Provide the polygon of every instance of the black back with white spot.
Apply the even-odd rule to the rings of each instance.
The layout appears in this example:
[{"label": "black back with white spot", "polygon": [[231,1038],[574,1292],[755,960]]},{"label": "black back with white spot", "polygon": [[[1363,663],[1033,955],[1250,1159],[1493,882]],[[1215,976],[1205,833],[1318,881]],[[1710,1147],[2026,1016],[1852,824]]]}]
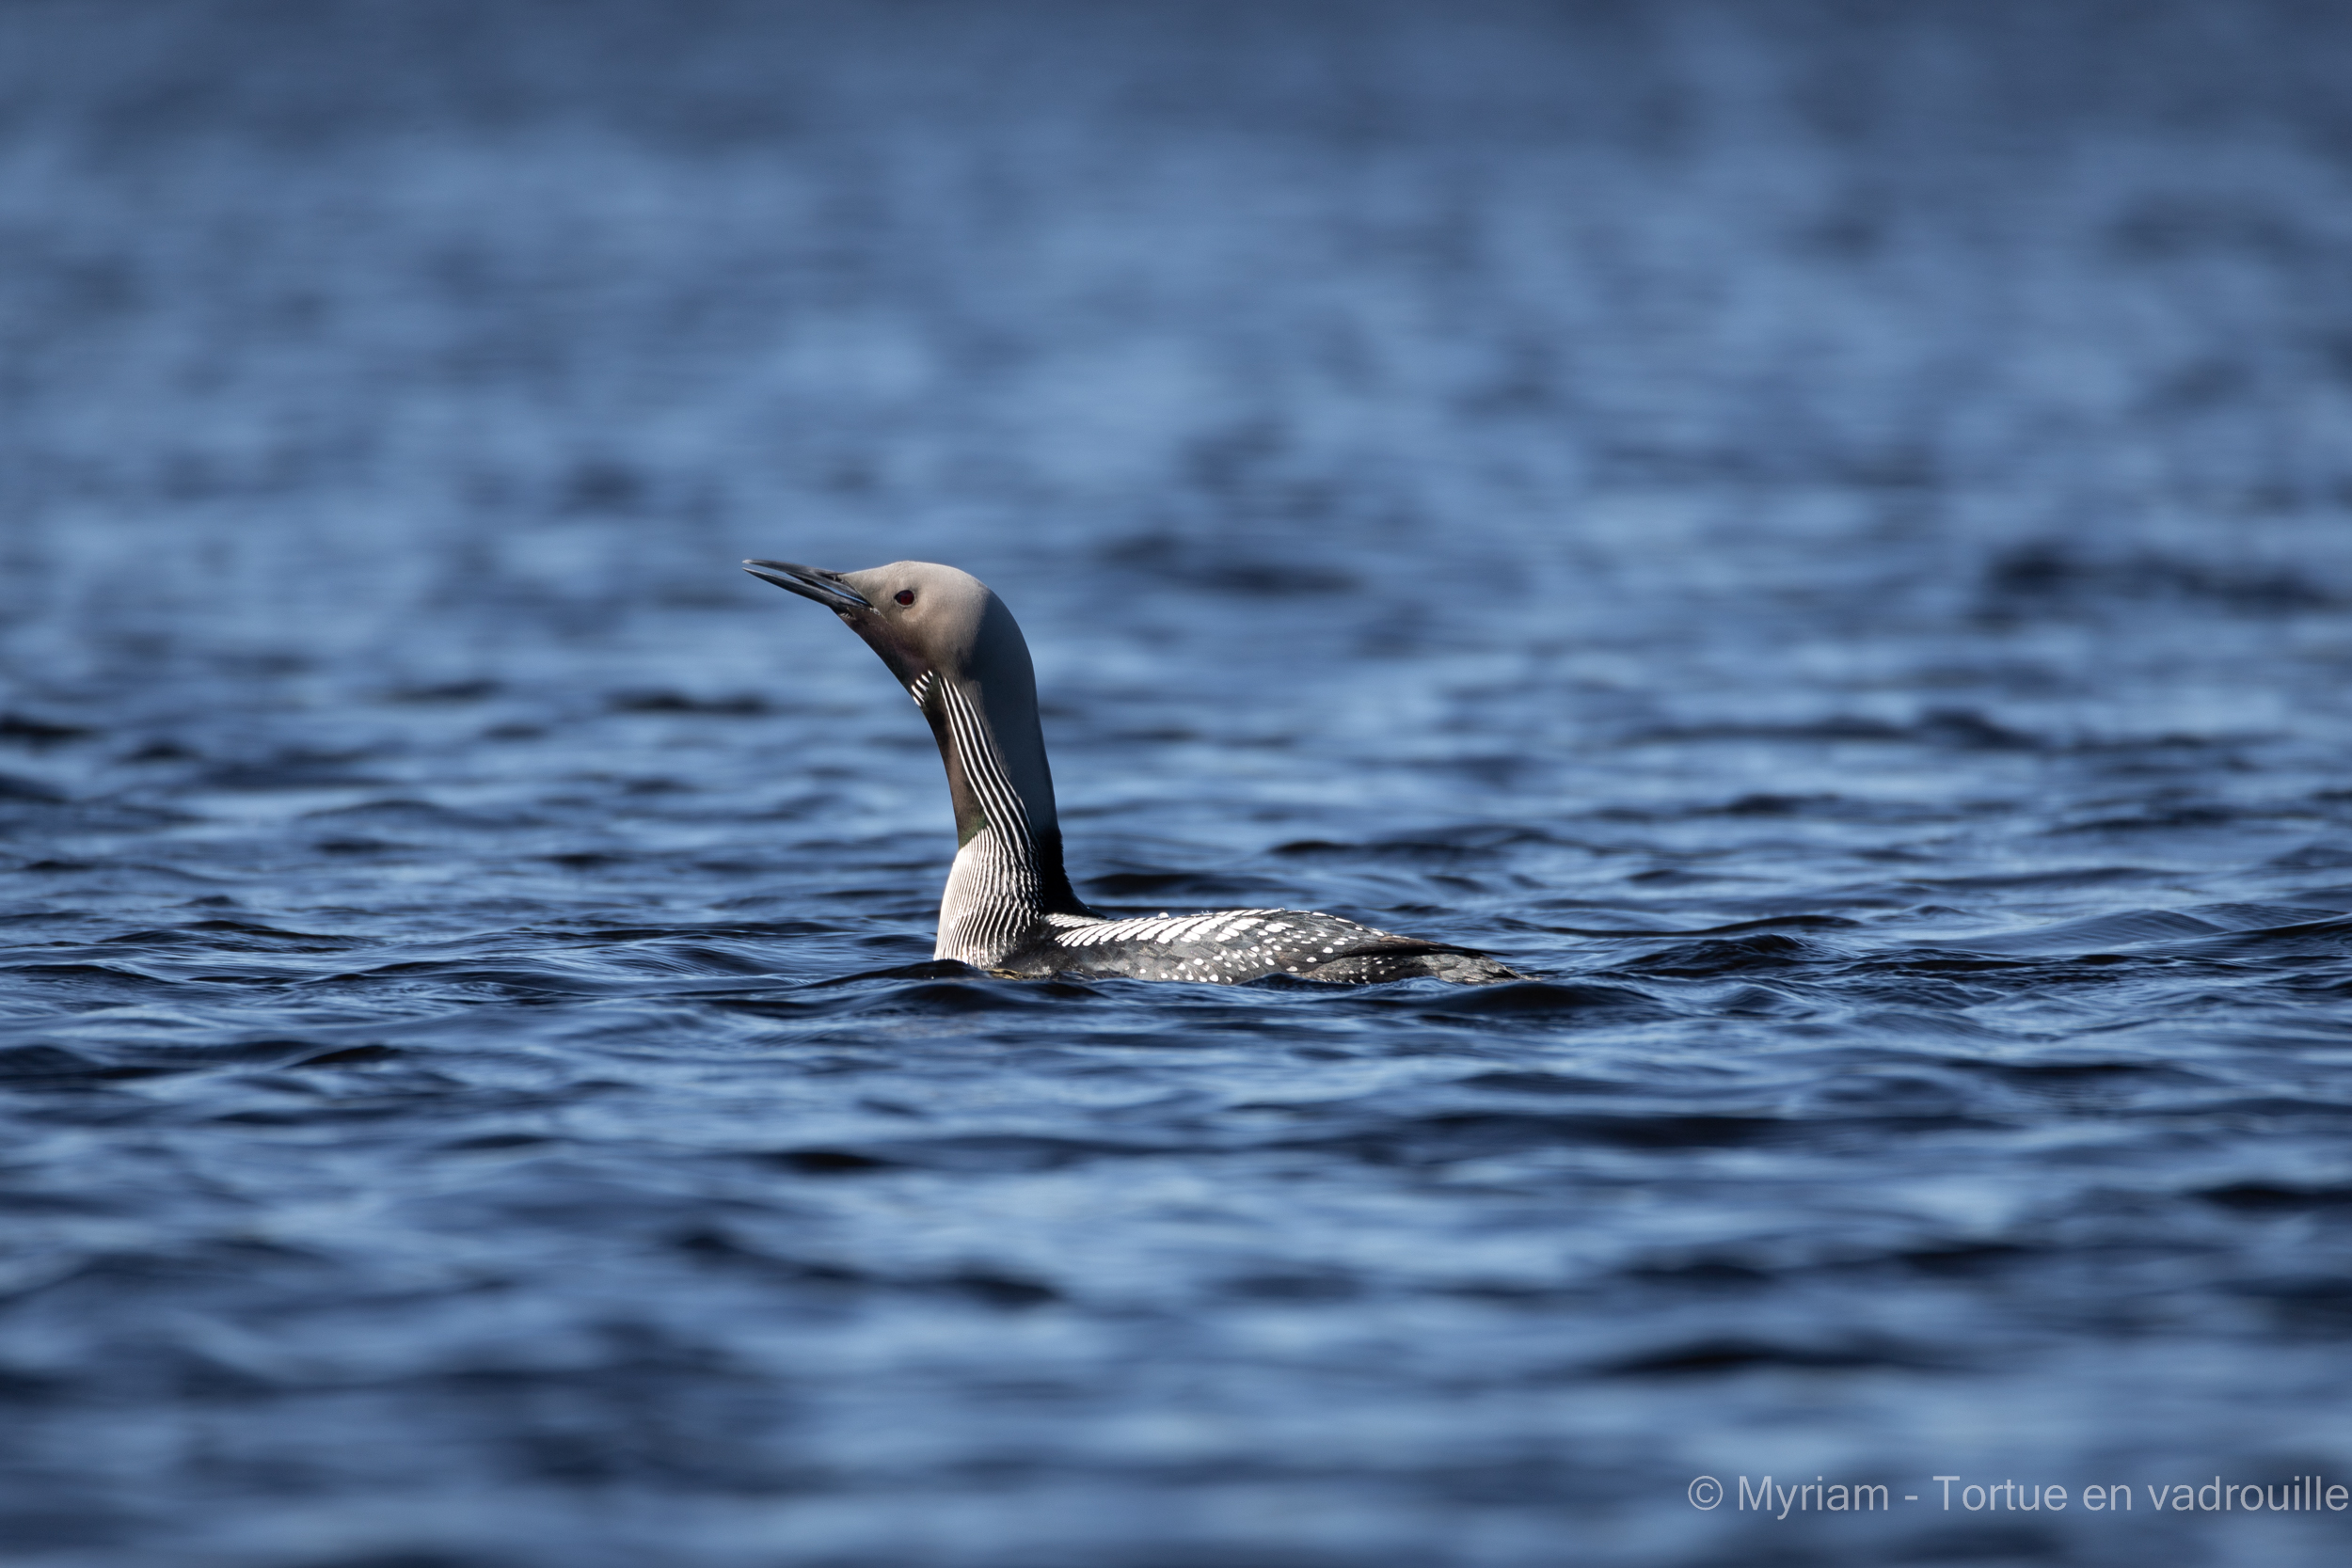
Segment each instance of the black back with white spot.
[{"label": "black back with white spot", "polygon": [[1235,983],[1281,974],[1326,982],[1363,983],[1427,976],[1472,982],[1517,978],[1513,971],[1475,952],[1387,932],[1321,911],[1253,909],[1112,920],[1052,916],[1034,941],[998,965],[1002,973]]}]

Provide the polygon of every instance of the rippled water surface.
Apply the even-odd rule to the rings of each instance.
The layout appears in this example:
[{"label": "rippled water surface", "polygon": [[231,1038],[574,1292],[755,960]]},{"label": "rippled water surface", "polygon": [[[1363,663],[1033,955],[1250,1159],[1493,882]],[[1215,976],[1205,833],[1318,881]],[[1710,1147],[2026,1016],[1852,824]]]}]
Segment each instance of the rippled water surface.
[{"label": "rippled water surface", "polygon": [[[2352,1477],[2352,27],[2334,7],[152,7],[27,1],[0,14],[0,1527],[11,1565],[1213,1565],[2346,1560],[2352,1513],[2087,1513],[2083,1486]],[[956,562],[999,589],[1032,641],[1077,887],[1106,909],[1290,904],[1480,946],[1541,978],[1495,988],[1010,984],[927,964],[953,832],[930,736],[877,661],[826,614],[735,572],[746,554],[857,568],[905,556]],[[1887,1484],[1888,1513],[1771,1519],[1685,1487],[1762,1477]],[[1934,1475],[2071,1488],[2066,1512],[1938,1509]]]}]

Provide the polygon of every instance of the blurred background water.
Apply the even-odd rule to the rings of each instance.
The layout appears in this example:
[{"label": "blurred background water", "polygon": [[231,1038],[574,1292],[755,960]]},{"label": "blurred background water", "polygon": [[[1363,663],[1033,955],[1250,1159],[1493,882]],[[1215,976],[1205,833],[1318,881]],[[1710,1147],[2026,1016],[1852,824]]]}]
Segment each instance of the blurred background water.
[{"label": "blurred background water", "polygon": [[[1226,1565],[2343,1560],[2352,1514],[2086,1513],[2083,1486],[2352,1477],[2352,11],[2313,4],[393,4],[14,0],[0,15],[0,1528],[11,1565]],[[1106,908],[1289,903],[1480,945],[1544,978],[1492,990],[1004,983],[921,973],[953,835],[930,740],[871,655],[819,611],[735,573],[745,554],[854,568],[909,556],[961,564],[1004,594],[1035,649],[1075,882]],[[1686,1499],[1696,1475],[1888,1484],[1889,1513],[1773,1519]],[[2065,1513],[1937,1508],[1935,1474],[2069,1487]]]}]

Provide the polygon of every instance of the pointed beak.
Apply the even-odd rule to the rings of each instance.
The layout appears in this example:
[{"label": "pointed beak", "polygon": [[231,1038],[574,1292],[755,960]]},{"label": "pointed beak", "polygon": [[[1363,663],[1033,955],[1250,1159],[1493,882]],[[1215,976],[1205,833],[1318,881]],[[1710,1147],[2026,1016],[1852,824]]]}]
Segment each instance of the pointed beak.
[{"label": "pointed beak", "polygon": [[746,560],[742,569],[756,578],[817,602],[839,614],[874,609],[869,601],[844,581],[839,574],[794,563],[767,560]]}]

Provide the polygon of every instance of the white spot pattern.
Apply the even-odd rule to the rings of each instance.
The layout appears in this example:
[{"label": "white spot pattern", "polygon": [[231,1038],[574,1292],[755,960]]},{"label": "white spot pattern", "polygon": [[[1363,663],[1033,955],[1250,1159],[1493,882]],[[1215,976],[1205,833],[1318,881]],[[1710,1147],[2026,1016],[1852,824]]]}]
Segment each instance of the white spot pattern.
[{"label": "white spot pattern", "polygon": [[1247,908],[1180,916],[1162,915],[1087,922],[1064,916],[1051,921],[1050,945],[1071,953],[1070,971],[1145,978],[1229,983],[1282,974],[1327,978],[1389,978],[1422,971],[1419,954],[1397,950],[1405,939],[1322,912]]},{"label": "white spot pattern", "polygon": [[[1068,922],[1076,927],[1057,937],[1058,944],[1073,946],[1096,945],[1106,942],[1194,941],[1205,942],[1220,942],[1270,922],[1268,918],[1297,912],[1276,910],[1232,910],[1176,918],[1159,916],[1082,923],[1073,917],[1053,917],[1057,927]],[[1317,914],[1313,918],[1327,920],[1333,918]]]}]

